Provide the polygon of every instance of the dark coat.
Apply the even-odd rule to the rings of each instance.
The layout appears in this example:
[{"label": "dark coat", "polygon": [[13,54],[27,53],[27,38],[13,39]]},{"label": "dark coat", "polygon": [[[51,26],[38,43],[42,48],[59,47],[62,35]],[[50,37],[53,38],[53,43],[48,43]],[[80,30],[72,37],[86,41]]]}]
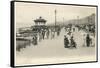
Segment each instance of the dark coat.
[{"label": "dark coat", "polygon": [[89,36],[90,35],[87,35],[86,40],[87,47],[91,46],[90,45],[91,39]]},{"label": "dark coat", "polygon": [[69,43],[69,42],[68,38],[64,38],[64,44],[65,48],[68,47]]}]

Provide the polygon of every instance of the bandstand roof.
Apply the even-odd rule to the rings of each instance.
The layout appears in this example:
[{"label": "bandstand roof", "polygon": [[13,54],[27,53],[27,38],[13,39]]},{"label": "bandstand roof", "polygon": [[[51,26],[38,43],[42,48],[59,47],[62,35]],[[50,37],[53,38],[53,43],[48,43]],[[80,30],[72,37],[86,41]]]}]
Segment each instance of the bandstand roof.
[{"label": "bandstand roof", "polygon": [[40,16],[38,19],[34,20],[35,23],[39,22],[43,23],[41,22],[45,23],[47,21]]}]

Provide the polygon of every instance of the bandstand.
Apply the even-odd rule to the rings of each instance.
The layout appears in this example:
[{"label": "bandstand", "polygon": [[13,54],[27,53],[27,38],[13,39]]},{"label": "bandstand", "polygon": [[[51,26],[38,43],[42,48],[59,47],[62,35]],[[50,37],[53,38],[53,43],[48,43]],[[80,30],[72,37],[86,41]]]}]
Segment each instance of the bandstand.
[{"label": "bandstand", "polygon": [[47,21],[40,16],[39,18],[34,20],[35,23],[34,28],[35,30],[39,30],[47,28],[46,27],[46,23]]}]

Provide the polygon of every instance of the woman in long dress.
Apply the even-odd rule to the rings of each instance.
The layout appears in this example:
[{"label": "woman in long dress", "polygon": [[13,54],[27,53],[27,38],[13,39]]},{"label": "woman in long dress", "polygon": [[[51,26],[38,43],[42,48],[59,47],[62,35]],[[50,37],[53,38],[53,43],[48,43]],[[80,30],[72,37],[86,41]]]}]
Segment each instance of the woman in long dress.
[{"label": "woman in long dress", "polygon": [[64,37],[64,46],[65,48],[69,48],[69,47],[68,44],[69,46],[69,41],[67,37],[65,35]]}]

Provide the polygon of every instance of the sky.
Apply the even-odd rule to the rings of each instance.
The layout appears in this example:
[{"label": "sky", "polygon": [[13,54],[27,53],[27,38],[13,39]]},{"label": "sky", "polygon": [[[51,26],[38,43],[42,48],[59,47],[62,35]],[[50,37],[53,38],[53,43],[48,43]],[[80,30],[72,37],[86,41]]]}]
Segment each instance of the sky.
[{"label": "sky", "polygon": [[[26,3],[20,2],[16,2],[15,5],[15,21],[18,27],[19,25],[22,26],[24,26],[26,23],[26,26],[31,25],[33,24],[34,26],[34,20],[40,17],[40,15],[43,19],[47,20],[47,24],[50,24],[55,22],[55,11],[54,13],[55,9],[57,12],[56,17],[57,15],[57,22],[63,22],[63,17],[65,21],[72,19],[77,19],[77,16],[79,16],[79,18],[83,18],[92,14],[92,13],[96,13],[96,7],[82,6],[68,5],[64,5],[50,4],[33,3]],[[23,24],[21,25],[19,24]]]}]

